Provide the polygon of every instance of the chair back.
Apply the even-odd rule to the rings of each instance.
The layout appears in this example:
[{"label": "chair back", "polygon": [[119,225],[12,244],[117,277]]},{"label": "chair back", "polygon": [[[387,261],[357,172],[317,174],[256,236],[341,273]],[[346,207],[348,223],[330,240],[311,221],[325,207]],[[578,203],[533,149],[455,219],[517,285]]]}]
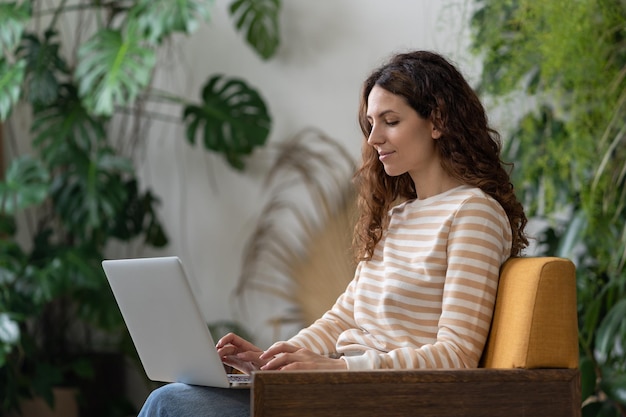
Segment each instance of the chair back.
[{"label": "chair back", "polygon": [[510,258],[502,267],[492,325],[480,366],[487,368],[578,368],[578,337],[575,266],[570,260],[552,257]]}]

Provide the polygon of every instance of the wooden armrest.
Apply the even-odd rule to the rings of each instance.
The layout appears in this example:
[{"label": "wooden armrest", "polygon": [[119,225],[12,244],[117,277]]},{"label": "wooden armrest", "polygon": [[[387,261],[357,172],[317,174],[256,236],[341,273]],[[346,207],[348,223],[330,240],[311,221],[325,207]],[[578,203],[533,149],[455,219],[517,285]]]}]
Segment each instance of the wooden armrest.
[{"label": "wooden armrest", "polygon": [[386,416],[454,417],[463,416],[499,417],[536,416],[562,417],[581,416],[579,371],[575,369],[482,369],[454,370],[365,371],[361,372],[337,371],[283,372],[275,371],[254,373],[251,402],[253,417],[338,416]]}]

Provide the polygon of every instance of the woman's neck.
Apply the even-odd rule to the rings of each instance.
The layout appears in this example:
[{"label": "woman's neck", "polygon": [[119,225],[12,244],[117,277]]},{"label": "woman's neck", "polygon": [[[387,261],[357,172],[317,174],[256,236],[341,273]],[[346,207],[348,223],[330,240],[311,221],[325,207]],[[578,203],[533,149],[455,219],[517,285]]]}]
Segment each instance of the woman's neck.
[{"label": "woman's neck", "polygon": [[462,185],[462,182],[446,174],[445,174],[436,178],[421,178],[417,181],[413,179],[418,200],[426,199],[445,192]]}]

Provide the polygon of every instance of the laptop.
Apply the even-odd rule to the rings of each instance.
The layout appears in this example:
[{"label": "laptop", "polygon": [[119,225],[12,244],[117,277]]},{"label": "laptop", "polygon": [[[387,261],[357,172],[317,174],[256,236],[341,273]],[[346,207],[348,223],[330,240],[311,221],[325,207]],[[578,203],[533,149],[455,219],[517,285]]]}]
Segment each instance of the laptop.
[{"label": "laptop", "polygon": [[149,379],[162,382],[180,382],[189,384],[224,388],[241,387],[250,387],[250,376],[240,374],[228,374],[218,354],[212,337],[199,307],[195,299],[179,257],[167,257],[109,260],[102,261],[102,265],[141,362]]}]

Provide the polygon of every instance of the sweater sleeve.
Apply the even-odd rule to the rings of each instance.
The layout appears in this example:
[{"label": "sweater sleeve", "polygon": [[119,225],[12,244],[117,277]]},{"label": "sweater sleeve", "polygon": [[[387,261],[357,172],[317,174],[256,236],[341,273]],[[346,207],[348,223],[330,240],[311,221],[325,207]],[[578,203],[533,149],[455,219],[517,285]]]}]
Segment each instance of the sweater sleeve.
[{"label": "sweater sleeve", "polygon": [[471,198],[460,206],[451,223],[446,246],[447,262],[440,317],[437,324],[436,342],[417,346],[405,346],[382,353],[374,349],[365,351],[363,355],[343,357],[350,370],[384,369],[443,368],[469,368],[476,367],[483,351],[490,326],[494,307],[500,268],[510,252],[511,240],[510,226],[502,208],[495,201]]},{"label": "sweater sleeve", "polygon": [[339,296],[333,307],[311,325],[303,329],[296,335],[287,341],[298,346],[306,348],[316,353],[324,355],[336,354],[336,341],[343,332],[356,326],[353,313],[354,311],[354,291],[358,281],[361,265],[360,263],[356,269],[354,277],[343,294]]}]

